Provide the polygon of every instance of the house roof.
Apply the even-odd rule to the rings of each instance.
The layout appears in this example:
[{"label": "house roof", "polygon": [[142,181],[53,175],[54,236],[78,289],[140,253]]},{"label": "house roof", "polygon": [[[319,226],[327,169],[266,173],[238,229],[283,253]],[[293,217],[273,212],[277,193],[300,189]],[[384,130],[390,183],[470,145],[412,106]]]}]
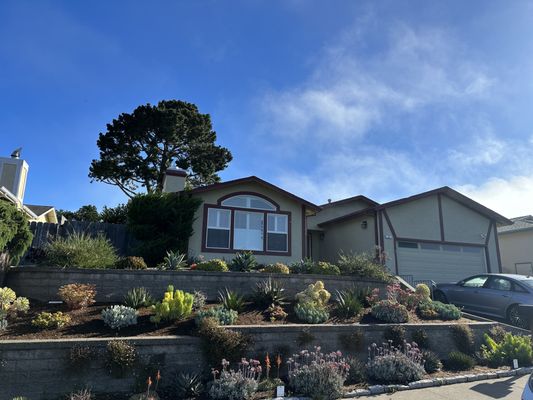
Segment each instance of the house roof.
[{"label": "house roof", "polygon": [[315,211],[319,211],[321,208],[314,204],[283,189],[266,181],[259,178],[255,176],[246,177],[237,179],[213,184],[200,187],[190,190],[191,193],[201,193],[214,190],[235,186],[246,183],[254,183],[279,193],[296,201],[297,202],[302,204]]},{"label": "house roof", "polygon": [[25,206],[31,210],[32,212],[38,216],[44,215],[45,214],[53,210],[54,208],[53,206],[33,205],[26,204]]},{"label": "house roof", "polygon": [[443,194],[469,208],[496,221],[499,225],[509,225],[514,222],[501,215],[466,196],[447,186],[443,187],[439,188],[401,199],[396,200],[379,205],[376,209],[382,209],[391,207],[406,203],[423,198],[439,194]]},{"label": "house roof", "polygon": [[367,208],[350,213],[346,214],[345,215],[328,220],[322,222],[317,224],[318,227],[322,227],[330,224],[335,223],[341,222],[355,218],[365,215],[373,215],[376,211],[376,206],[372,206]]},{"label": "house roof", "polygon": [[326,208],[328,207],[341,205],[356,201],[362,201],[367,203],[370,205],[376,206],[380,203],[378,203],[371,199],[363,195],[359,195],[355,196],[343,199],[337,201],[329,202],[325,204],[320,205],[321,208]]},{"label": "house roof", "polygon": [[511,217],[512,225],[502,226],[498,228],[498,234],[502,234],[522,231],[533,230],[533,216],[528,215],[520,217],[512,218]]}]

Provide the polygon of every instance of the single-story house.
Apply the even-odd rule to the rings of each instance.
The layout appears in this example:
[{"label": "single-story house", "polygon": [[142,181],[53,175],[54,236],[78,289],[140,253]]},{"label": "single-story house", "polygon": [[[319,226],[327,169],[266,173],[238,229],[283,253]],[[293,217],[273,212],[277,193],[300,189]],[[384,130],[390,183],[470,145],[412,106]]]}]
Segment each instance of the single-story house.
[{"label": "single-story house", "polygon": [[[231,259],[238,251],[252,250],[260,263],[282,262],[287,264],[308,257],[322,261],[337,262],[339,253],[374,252],[379,248],[386,254],[385,263],[392,273],[414,280],[432,280],[436,282],[457,281],[471,275],[488,272],[502,272],[496,228],[512,223],[506,218],[448,187],[444,187],[399,200],[380,204],[364,196],[357,196],[318,206],[259,178],[253,176],[196,188],[190,193],[203,201],[197,213],[189,243],[189,256],[203,256],[208,259],[215,258]],[[164,190],[171,192],[183,190],[186,176],[184,171],[172,168],[167,171]]]},{"label": "single-story house", "polygon": [[502,263],[503,272],[507,273],[529,275],[533,275],[533,216],[529,215],[521,217],[511,218],[512,224],[505,226],[498,227],[498,233]]}]

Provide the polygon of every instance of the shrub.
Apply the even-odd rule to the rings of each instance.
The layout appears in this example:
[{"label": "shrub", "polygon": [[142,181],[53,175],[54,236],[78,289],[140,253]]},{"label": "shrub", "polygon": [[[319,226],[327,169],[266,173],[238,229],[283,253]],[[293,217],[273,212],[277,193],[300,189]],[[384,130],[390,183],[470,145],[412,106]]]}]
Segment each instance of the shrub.
[{"label": "shrub", "polygon": [[327,310],[323,307],[319,307],[311,303],[299,303],[294,307],[294,311],[300,321],[313,324],[317,324],[325,322],[329,319],[329,314]]},{"label": "shrub", "polygon": [[431,295],[431,292],[429,287],[425,284],[421,283],[421,284],[416,285],[415,294],[422,300],[429,300]]},{"label": "shrub", "polygon": [[28,221],[24,213],[17,209],[15,205],[7,201],[0,200],[0,261],[3,257],[3,262],[0,262],[0,268],[18,264],[21,258],[26,252],[32,242],[33,236],[30,230]]},{"label": "shrub", "polygon": [[190,373],[179,373],[176,377],[175,386],[175,390],[177,395],[179,399],[190,399],[198,397],[203,393],[204,389],[202,382],[201,376],[198,374]]},{"label": "shrub", "polygon": [[300,304],[307,303],[312,304],[317,307],[325,307],[327,304],[331,296],[329,292],[326,290],[322,281],[318,281],[314,284],[311,284],[303,291],[296,294],[295,298]]},{"label": "shrub", "polygon": [[148,265],[155,266],[161,262],[167,250],[171,250],[186,253],[189,239],[193,231],[192,226],[195,214],[201,203],[200,199],[194,198],[184,191],[180,193],[149,193],[136,196],[130,200],[128,207],[127,221],[128,229],[139,243],[135,251],[145,259]]},{"label": "shrub", "polygon": [[264,267],[261,271],[261,272],[268,273],[270,273],[289,274],[290,272],[289,268],[286,265],[282,263],[277,263],[273,264],[270,264]]},{"label": "shrub", "polygon": [[200,326],[203,320],[207,318],[215,320],[218,324],[223,325],[233,325],[238,317],[238,312],[234,310],[230,310],[225,308],[221,306],[213,307],[198,312],[195,320],[197,325]]},{"label": "shrub", "polygon": [[424,368],[427,373],[433,373],[438,371],[442,368],[442,364],[438,356],[434,353],[430,351],[424,351],[423,350],[422,355],[424,362]]},{"label": "shrub", "polygon": [[163,270],[180,270],[184,269],[187,265],[186,259],[186,255],[181,253],[178,251],[175,252],[171,250],[167,251],[162,263],[158,264],[158,269]]},{"label": "shrub", "polygon": [[119,259],[115,264],[115,268],[119,269],[142,270],[147,269],[147,265],[142,257],[128,256],[129,257],[124,257]]},{"label": "shrub", "polygon": [[358,316],[361,312],[363,308],[360,299],[360,294],[358,290],[350,289],[349,290],[337,291],[335,296],[336,310],[340,317],[347,318],[352,318]]},{"label": "shrub", "polygon": [[369,348],[369,358],[366,366],[368,378],[376,382],[386,384],[404,384],[421,379],[425,372],[423,366],[423,360],[422,355],[416,344],[412,344],[406,343],[403,350],[385,343],[381,348],[374,344]]},{"label": "shrub", "polygon": [[4,288],[0,288],[0,320],[7,319],[8,316],[15,317],[28,311],[30,307],[29,300],[24,297],[17,297],[15,292],[11,289],[7,287],[2,287]]},{"label": "shrub", "polygon": [[193,302],[193,308],[192,306],[193,311],[197,311],[201,309],[205,306],[207,298],[206,294],[200,291],[194,291],[193,294],[194,299]]},{"label": "shrub", "polygon": [[251,338],[244,334],[220,327],[215,319],[210,318],[206,318],[201,321],[199,329],[199,334],[202,340],[202,349],[209,366],[215,366],[219,363],[221,359],[226,359],[232,362],[236,362],[240,360],[243,354],[247,353],[252,343]]},{"label": "shrub", "polygon": [[454,342],[456,346],[459,351],[466,354],[473,355],[475,351],[474,346],[474,334],[471,328],[467,325],[460,324],[452,326],[452,335]]},{"label": "shrub", "polygon": [[76,344],[71,347],[69,356],[69,360],[70,364],[73,369],[78,370],[84,368],[86,368],[95,357],[95,351],[89,347],[81,345]]},{"label": "shrub", "polygon": [[257,268],[257,263],[256,259],[254,255],[251,251],[245,251],[237,253],[231,262],[229,267],[232,271],[245,272],[249,272]]},{"label": "shrub", "polygon": [[288,315],[284,310],[282,306],[278,305],[272,304],[266,311],[268,317],[271,322],[285,320],[285,319]]},{"label": "shrub", "polygon": [[62,285],[59,289],[58,294],[60,297],[70,309],[81,309],[87,307],[95,302],[94,298],[96,294],[96,286],[92,284],[73,283],[73,284]]},{"label": "shrub", "polygon": [[287,361],[289,369],[289,385],[297,395],[301,395],[315,399],[334,400],[342,397],[343,391],[343,386],[348,376],[349,366],[340,352],[335,352],[327,354],[323,354],[320,347],[315,347],[315,351],[311,352],[304,350],[297,354]]},{"label": "shrub", "polygon": [[424,329],[418,329],[414,331],[413,330],[411,337],[413,342],[417,343],[418,347],[424,349],[429,349],[429,337],[427,333]]},{"label": "shrub", "polygon": [[180,290],[174,290],[173,286],[169,285],[162,301],[155,304],[151,307],[155,313],[150,319],[153,323],[159,324],[162,321],[172,322],[184,319],[191,315],[194,298],[193,295]]},{"label": "shrub", "polygon": [[229,363],[223,358],[222,363],[223,368],[217,380],[216,371],[213,372],[214,379],[210,386],[209,393],[209,397],[214,400],[251,400],[257,390],[259,381],[261,374],[261,369],[259,361],[250,359],[250,361],[242,360],[237,371],[232,370],[228,370]]},{"label": "shrub", "polygon": [[205,261],[198,263],[196,267],[196,270],[202,271],[217,272],[226,272],[229,270],[227,265],[225,261],[218,259],[212,259],[214,260]]},{"label": "shrub", "polygon": [[475,359],[468,355],[457,351],[453,351],[448,354],[448,358],[444,361],[444,365],[448,370],[455,371],[459,371],[468,370],[472,369],[475,365]]},{"label": "shrub", "polygon": [[139,287],[137,288],[133,288],[127,292],[127,293],[124,297],[124,304],[128,307],[132,308],[137,309],[144,307],[149,307],[154,304],[154,300],[149,291],[144,287]]},{"label": "shrub", "polygon": [[383,300],[372,306],[371,313],[374,317],[384,322],[391,323],[404,323],[409,321],[409,315],[406,307],[398,303],[393,302],[389,300]]},{"label": "shrub", "polygon": [[80,391],[70,393],[68,397],[68,400],[93,400],[94,397],[92,393],[89,389],[85,389],[81,390],[78,390]]},{"label": "shrub", "polygon": [[481,349],[482,358],[486,360],[489,365],[495,367],[506,365],[512,365],[513,359],[517,359],[520,366],[528,366],[532,364],[533,358],[533,351],[530,337],[526,336],[514,335],[510,333],[506,333],[501,341],[497,342],[488,335],[484,334],[485,343]]},{"label": "shrub", "polygon": [[134,345],[124,340],[110,340],[107,344],[107,364],[112,374],[122,376],[127,371],[134,367],[137,357],[137,353]]},{"label": "shrub", "polygon": [[356,254],[350,253],[352,254],[340,254],[337,264],[342,275],[354,275],[387,282],[391,281],[391,276],[388,271],[386,266],[379,263],[371,253],[362,253]]},{"label": "shrub", "polygon": [[[385,340],[393,346],[401,348],[404,345],[406,337],[405,335],[406,333],[404,326],[394,325],[389,327],[385,330],[383,335]],[[417,345],[418,347],[418,342]]]},{"label": "shrub", "polygon": [[69,315],[64,314],[61,312],[47,313],[49,312],[41,312],[31,322],[32,326],[42,329],[50,329],[61,328],[70,323],[71,319]]},{"label": "shrub", "polygon": [[389,300],[396,302],[405,306],[409,310],[414,310],[422,299],[417,293],[410,290],[406,290],[402,289],[399,283],[396,282],[387,286],[387,296]]},{"label": "shrub", "polygon": [[357,330],[352,333],[348,334],[339,334],[339,340],[343,347],[343,348],[352,352],[359,352],[364,344],[364,335],[361,330]]},{"label": "shrub", "polygon": [[312,269],[311,267],[310,273],[314,274],[329,275],[340,275],[340,271],[339,267],[333,264],[326,262],[322,261],[313,264]]},{"label": "shrub", "polygon": [[349,371],[345,384],[351,385],[361,383],[365,381],[366,375],[365,364],[358,359],[353,357],[347,357],[346,362],[349,367]]},{"label": "shrub", "polygon": [[133,308],[121,305],[114,305],[102,311],[101,315],[104,323],[112,329],[120,330],[122,328],[133,325],[137,325],[137,311]]},{"label": "shrub", "polygon": [[299,261],[292,263],[289,267],[291,273],[298,274],[310,274],[314,266],[314,262],[311,258],[306,258]]},{"label": "shrub", "polygon": [[63,267],[74,267],[95,269],[110,268],[114,267],[118,259],[115,249],[107,238],[101,234],[94,237],[82,232],[74,232],[65,237],[58,236],[48,243],[45,248],[47,262],[52,265]]},{"label": "shrub", "polygon": [[257,283],[253,297],[253,300],[256,305],[260,307],[267,307],[272,304],[276,305],[280,305],[284,304],[285,300],[284,294],[285,290],[279,281],[272,280],[270,277],[268,279],[261,282]]},{"label": "shrub", "polygon": [[419,316],[423,319],[433,319],[452,320],[456,320],[460,319],[462,315],[460,310],[455,306],[451,304],[445,304],[437,301],[427,300],[423,300],[418,304],[417,311]]},{"label": "shrub", "polygon": [[500,325],[495,325],[489,330],[488,335],[497,343],[503,341],[505,336],[508,332]]},{"label": "shrub", "polygon": [[240,295],[233,291],[230,291],[227,287],[223,291],[219,291],[219,300],[224,308],[228,310],[234,310],[238,312],[242,311],[244,307],[244,297]]}]

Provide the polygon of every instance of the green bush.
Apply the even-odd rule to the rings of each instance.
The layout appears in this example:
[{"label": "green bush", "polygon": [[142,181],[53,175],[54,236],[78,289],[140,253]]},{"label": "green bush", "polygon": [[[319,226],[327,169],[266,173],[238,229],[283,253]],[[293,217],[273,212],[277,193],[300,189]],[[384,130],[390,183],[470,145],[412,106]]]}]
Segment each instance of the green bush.
[{"label": "green bush", "polygon": [[[16,206],[9,202],[2,199],[0,201],[0,269],[7,266],[17,264],[28,249],[33,239],[33,235],[30,231],[28,221],[24,213],[18,210]],[[2,261],[2,255],[7,258]]]},{"label": "green bush", "polygon": [[315,264],[313,260],[309,258],[306,258],[299,261],[292,263],[289,267],[291,273],[296,274],[310,274]]},{"label": "green bush", "polygon": [[67,325],[71,320],[70,316],[66,315],[61,312],[50,313],[46,312],[40,312],[31,322],[32,326],[42,329],[50,329],[61,328]]},{"label": "green bush", "polygon": [[505,336],[508,332],[500,325],[495,325],[489,330],[488,334],[494,341],[498,343],[503,341],[505,337]]},{"label": "green bush", "polygon": [[217,272],[226,272],[229,270],[227,265],[225,261],[224,260],[216,259],[212,259],[214,260],[205,261],[198,263],[196,267],[196,270],[202,271]]},{"label": "green bush", "polygon": [[501,342],[497,342],[488,335],[484,333],[485,344],[483,345],[481,350],[482,358],[486,360],[489,365],[495,367],[506,365],[511,366],[514,358],[518,360],[519,366],[531,366],[533,359],[533,352],[531,338],[527,336],[514,335],[510,333],[506,333]]},{"label": "green bush", "polygon": [[468,370],[472,369],[475,365],[475,359],[468,355],[458,351],[453,351],[448,354],[448,358],[444,361],[444,365],[446,369],[453,371],[461,371]]},{"label": "green bush", "polygon": [[413,330],[411,337],[413,342],[417,344],[419,348],[424,349],[429,349],[429,337],[427,333],[424,329],[418,329],[414,331]]},{"label": "green bush", "polygon": [[437,301],[427,300],[423,300],[418,304],[417,309],[418,315],[423,319],[432,319],[453,320],[457,320],[461,318],[462,314],[460,310],[456,306],[452,304],[445,304]]},{"label": "green bush", "polygon": [[119,269],[142,270],[147,269],[147,265],[142,257],[128,256],[129,257],[124,257],[119,259],[115,264],[115,269]]},{"label": "green bush", "polygon": [[442,364],[438,356],[434,353],[430,351],[423,351],[422,354],[424,361],[424,368],[427,373],[433,373],[438,371],[442,368]]},{"label": "green bush", "polygon": [[127,293],[124,297],[124,301],[123,301],[125,305],[132,308],[137,309],[144,307],[149,307],[154,304],[154,300],[150,293],[146,288],[142,287],[133,288],[127,292]]},{"label": "green bush", "polygon": [[137,359],[137,352],[134,345],[124,340],[110,340],[107,344],[107,356],[106,363],[112,375],[119,377],[123,376],[134,367]]},{"label": "green bush", "polygon": [[136,252],[143,257],[149,266],[155,266],[160,263],[168,250],[177,251],[183,254],[187,253],[188,241],[193,232],[192,226],[195,214],[201,203],[200,199],[194,198],[188,193],[150,193],[135,196],[129,203],[127,221],[128,228],[139,242]]},{"label": "green bush", "polygon": [[261,271],[261,272],[268,273],[289,274],[290,272],[289,268],[284,264],[282,263],[273,263],[275,264],[270,264],[265,266]]},{"label": "green bush", "polygon": [[406,307],[398,303],[388,300],[382,300],[375,304],[371,309],[371,314],[376,318],[384,322],[391,323],[404,323],[409,321],[409,315]]},{"label": "green bush", "polygon": [[321,261],[318,262],[313,264],[312,269],[311,267],[310,273],[314,274],[329,275],[340,275],[340,268],[335,265],[327,262]]},{"label": "green bush", "polygon": [[406,384],[410,382],[422,379],[425,372],[423,366],[423,360],[422,355],[416,345],[405,344],[405,351],[385,343],[381,348],[373,344],[369,349],[369,356],[366,368],[368,378],[378,383],[387,384]]},{"label": "green bush", "polygon": [[225,289],[219,292],[219,300],[223,307],[228,310],[234,310],[238,312],[242,311],[244,307],[244,297],[233,291],[230,291],[227,287]]},{"label": "green bush", "polygon": [[114,268],[118,258],[115,249],[109,240],[102,235],[98,235],[94,237],[82,232],[74,232],[65,237],[58,236],[47,244],[45,248],[46,258],[47,262],[51,265],[63,267],[74,267],[96,269]]},{"label": "green bush", "polygon": [[385,282],[390,282],[392,278],[391,277],[386,266],[379,263],[371,253],[361,253],[355,254],[352,253],[348,254],[340,254],[337,265],[342,275],[354,275],[367,278],[379,280]]},{"label": "green bush", "polygon": [[257,268],[257,263],[256,259],[254,255],[251,251],[243,251],[245,252],[240,252],[235,255],[231,262],[229,267],[231,271],[244,272],[249,272]]},{"label": "green bush", "polygon": [[474,334],[471,328],[467,325],[460,324],[452,326],[452,336],[455,344],[458,350],[463,353],[470,355],[474,354],[475,350],[474,346],[475,342]]},{"label": "green bush", "polygon": [[152,323],[160,323],[162,320],[170,322],[177,321],[184,319],[191,315],[194,298],[192,294],[179,290],[174,290],[173,286],[169,285],[162,301],[155,304],[152,308],[155,313],[150,319]]},{"label": "green bush", "polygon": [[366,375],[365,364],[358,359],[353,357],[347,357],[346,362],[349,367],[348,375],[345,384],[351,385],[361,383],[365,381]]},{"label": "green bush", "polygon": [[421,283],[416,285],[415,294],[422,300],[426,300],[430,299],[431,293],[430,289],[429,288],[426,284]]},{"label": "green bush", "polygon": [[319,307],[311,303],[299,303],[294,307],[294,311],[299,320],[306,323],[317,324],[326,322],[329,318],[329,313],[325,308]]},{"label": "green bush", "polygon": [[403,348],[406,338],[406,331],[404,327],[399,325],[394,325],[388,327],[384,332],[383,336],[385,340],[395,347]]},{"label": "green bush", "polygon": [[238,317],[238,312],[234,310],[230,310],[225,308],[221,306],[213,307],[198,312],[195,320],[197,325],[200,326],[203,320],[208,318],[213,320],[222,325],[233,325]]},{"label": "green bush", "polygon": [[335,295],[336,311],[341,317],[346,318],[351,318],[355,317],[359,315],[363,309],[363,305],[361,304],[359,291],[356,289],[349,289],[347,290],[337,291]]},{"label": "green bush", "polygon": [[184,269],[187,265],[186,259],[186,255],[181,253],[172,251],[167,251],[162,263],[158,264],[157,268],[161,270],[180,270]]}]

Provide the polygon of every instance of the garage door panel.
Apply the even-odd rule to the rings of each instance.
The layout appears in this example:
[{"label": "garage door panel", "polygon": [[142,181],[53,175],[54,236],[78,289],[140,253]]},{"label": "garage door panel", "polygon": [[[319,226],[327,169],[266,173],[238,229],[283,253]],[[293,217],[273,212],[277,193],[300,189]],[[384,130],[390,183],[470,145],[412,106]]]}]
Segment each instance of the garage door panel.
[{"label": "garage door panel", "polygon": [[411,275],[416,280],[432,280],[436,282],[454,282],[463,279],[468,276],[486,272],[485,254],[483,248],[477,247],[456,246],[450,247],[440,245],[431,249],[423,249],[420,243],[416,248],[397,247],[398,264],[398,270],[400,275]]}]

